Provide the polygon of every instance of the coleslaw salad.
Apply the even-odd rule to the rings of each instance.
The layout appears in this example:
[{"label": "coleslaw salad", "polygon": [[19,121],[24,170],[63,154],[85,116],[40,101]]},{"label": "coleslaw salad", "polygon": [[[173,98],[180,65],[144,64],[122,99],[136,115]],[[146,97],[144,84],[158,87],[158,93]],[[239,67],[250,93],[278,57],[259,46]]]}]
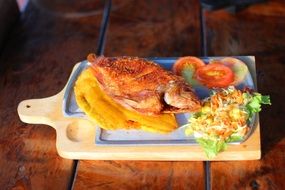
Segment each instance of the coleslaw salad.
[{"label": "coleslaw salad", "polygon": [[269,96],[263,96],[259,93],[255,92],[251,92],[247,89],[243,90],[239,90],[232,86],[231,87],[213,90],[211,96],[203,100],[203,105],[201,111],[195,113],[189,118],[188,123],[184,126],[186,127],[185,132],[186,135],[194,135],[195,139],[203,148],[208,158],[213,158],[221,151],[225,150],[228,142],[234,142],[243,139],[249,130],[249,124],[253,118],[254,114],[261,111],[261,104],[271,104]]}]

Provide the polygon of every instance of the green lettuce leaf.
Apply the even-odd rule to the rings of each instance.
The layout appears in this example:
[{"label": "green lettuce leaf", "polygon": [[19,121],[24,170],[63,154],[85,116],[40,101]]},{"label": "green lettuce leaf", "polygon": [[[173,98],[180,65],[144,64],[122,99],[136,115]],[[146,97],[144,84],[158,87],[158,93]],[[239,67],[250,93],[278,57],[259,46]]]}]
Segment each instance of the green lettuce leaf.
[{"label": "green lettuce leaf", "polygon": [[233,142],[237,142],[242,140],[244,138],[242,136],[233,134],[225,141],[228,143]]},{"label": "green lettuce leaf", "polygon": [[243,138],[242,136],[232,134],[226,141],[222,140],[214,140],[202,138],[197,138],[196,140],[203,149],[209,159],[214,158],[218,153],[223,151],[226,150],[227,146],[227,143],[233,142],[237,142],[242,140]]},{"label": "green lettuce leaf", "polygon": [[222,140],[214,140],[201,138],[197,138],[196,140],[203,149],[206,154],[208,158],[213,158],[220,152],[225,150],[227,146],[226,142]]},{"label": "green lettuce leaf", "polygon": [[266,104],[271,105],[270,97],[268,96],[263,96],[259,93],[254,93],[251,99],[246,105],[246,109],[249,115],[249,119],[250,118],[252,117],[254,113],[257,113],[261,111],[261,104]]}]

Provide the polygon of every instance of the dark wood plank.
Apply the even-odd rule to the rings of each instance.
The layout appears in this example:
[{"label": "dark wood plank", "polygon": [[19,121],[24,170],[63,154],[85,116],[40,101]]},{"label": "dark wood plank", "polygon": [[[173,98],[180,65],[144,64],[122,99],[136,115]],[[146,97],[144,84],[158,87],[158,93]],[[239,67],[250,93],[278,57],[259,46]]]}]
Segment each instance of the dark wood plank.
[{"label": "dark wood plank", "polygon": [[211,174],[212,188],[217,189],[221,187],[226,187],[229,189],[285,189],[285,138],[284,117],[283,117],[285,106],[284,96],[285,92],[283,85],[285,78],[285,58],[284,54],[285,46],[285,38],[284,34],[285,26],[285,4],[281,1],[271,1],[264,4],[255,5],[247,8],[236,14],[231,14],[224,11],[208,12],[205,13],[207,41],[209,55],[256,55],[256,60],[258,89],[263,94],[270,94],[273,106],[265,107],[260,115],[262,154],[262,159],[257,161],[227,162],[212,162],[211,167]]},{"label": "dark wood plank", "polygon": [[147,0],[149,1],[135,2],[130,1],[128,4],[124,4],[123,7],[112,12],[110,22],[105,48],[104,54],[108,56],[119,56],[123,55],[147,57],[154,56],[171,56],[194,55],[200,55],[200,36],[199,7],[198,0],[184,1],[165,0],[153,1]]},{"label": "dark wood plank", "polygon": [[40,12],[33,4],[29,4],[27,9],[10,35],[4,50],[1,54],[0,63],[0,169],[0,189],[67,189],[71,180],[73,161],[60,158],[56,151],[56,136],[55,132],[51,127],[40,125],[28,125],[21,122],[17,115],[17,106],[19,102],[25,99],[48,97],[57,93],[63,88],[75,63],[85,59],[88,53],[96,51],[99,30],[102,18],[101,13],[99,15],[85,18],[67,18],[57,17]]},{"label": "dark wood plank", "polygon": [[[200,43],[199,6],[198,1],[167,1],[162,0],[158,1],[130,1],[119,8],[115,2],[115,10],[111,12],[109,27],[107,34],[105,50],[105,56],[111,56],[127,55],[138,56],[169,56],[192,55],[200,55]],[[75,189],[204,189],[204,175],[203,162],[172,162],[138,161],[80,161],[75,185]]]}]

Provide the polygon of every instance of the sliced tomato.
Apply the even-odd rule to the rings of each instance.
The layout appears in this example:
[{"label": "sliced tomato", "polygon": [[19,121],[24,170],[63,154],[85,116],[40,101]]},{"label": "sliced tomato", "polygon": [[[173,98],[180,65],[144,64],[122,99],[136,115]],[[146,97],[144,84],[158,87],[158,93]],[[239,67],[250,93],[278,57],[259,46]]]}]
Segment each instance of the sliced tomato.
[{"label": "sliced tomato", "polygon": [[200,59],[196,57],[190,56],[185,56],[187,57],[182,57],[178,59],[175,63],[172,68],[173,72],[178,75],[181,75],[182,71],[186,69],[188,69],[195,70],[200,67],[205,66],[205,63]]},{"label": "sliced tomato", "polygon": [[232,84],[233,85],[237,85],[241,83],[241,82],[245,80],[245,78],[248,73],[248,68],[246,64],[240,60],[232,57],[227,57],[220,60],[211,60],[210,63],[211,64],[219,63],[224,65],[228,67],[233,71],[234,75],[234,80]]},{"label": "sliced tomato", "polygon": [[194,78],[194,75],[196,71],[199,67],[201,67],[205,66],[205,63],[200,59],[196,57],[190,56],[186,56],[188,57],[182,57],[177,60],[173,66],[172,69],[174,73],[183,77],[187,83],[193,86],[198,86],[202,85]]},{"label": "sliced tomato", "polygon": [[201,83],[210,88],[216,87],[220,87],[220,88],[229,86],[234,80],[234,74],[232,70],[228,67],[222,64],[216,63],[211,63],[213,64],[209,64],[203,67],[198,68],[195,74],[196,79],[200,81]]}]

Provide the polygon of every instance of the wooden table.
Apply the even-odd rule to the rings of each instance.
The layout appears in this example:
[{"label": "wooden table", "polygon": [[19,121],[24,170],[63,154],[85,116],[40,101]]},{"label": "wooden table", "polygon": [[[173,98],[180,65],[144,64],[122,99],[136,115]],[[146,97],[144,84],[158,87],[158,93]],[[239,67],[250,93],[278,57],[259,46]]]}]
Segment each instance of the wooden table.
[{"label": "wooden table", "polygon": [[[277,0],[248,7],[235,14],[230,13],[224,10],[214,11],[208,11],[201,9],[197,0],[185,1],[166,0],[150,1],[113,1],[109,20],[107,12],[109,8],[96,4],[95,0],[90,0],[74,4],[72,8],[58,3],[50,3],[47,9],[39,9],[38,5],[29,2],[28,7],[9,34],[0,57],[0,189],[147,189],[285,189],[285,129],[283,117],[285,107],[283,82],[285,81],[285,58],[284,54],[285,46],[285,4]],[[209,55],[213,56],[224,55],[256,55],[258,86],[260,93],[271,95],[273,106],[264,108],[261,114],[262,159],[257,161],[205,162],[163,162],[141,161],[78,161],[63,159],[57,155],[55,144],[55,132],[52,128],[42,125],[28,125],[20,122],[16,110],[18,103],[24,99],[47,97],[57,93],[62,89],[74,64],[79,61],[84,59],[89,52],[103,52],[107,56],[127,55],[144,56],[174,56],[193,55],[198,56]],[[85,12],[94,9],[100,9],[88,16],[66,13],[85,9]],[[59,11],[66,14],[51,14],[55,11]],[[107,23],[108,27],[104,34],[104,27]]]}]

